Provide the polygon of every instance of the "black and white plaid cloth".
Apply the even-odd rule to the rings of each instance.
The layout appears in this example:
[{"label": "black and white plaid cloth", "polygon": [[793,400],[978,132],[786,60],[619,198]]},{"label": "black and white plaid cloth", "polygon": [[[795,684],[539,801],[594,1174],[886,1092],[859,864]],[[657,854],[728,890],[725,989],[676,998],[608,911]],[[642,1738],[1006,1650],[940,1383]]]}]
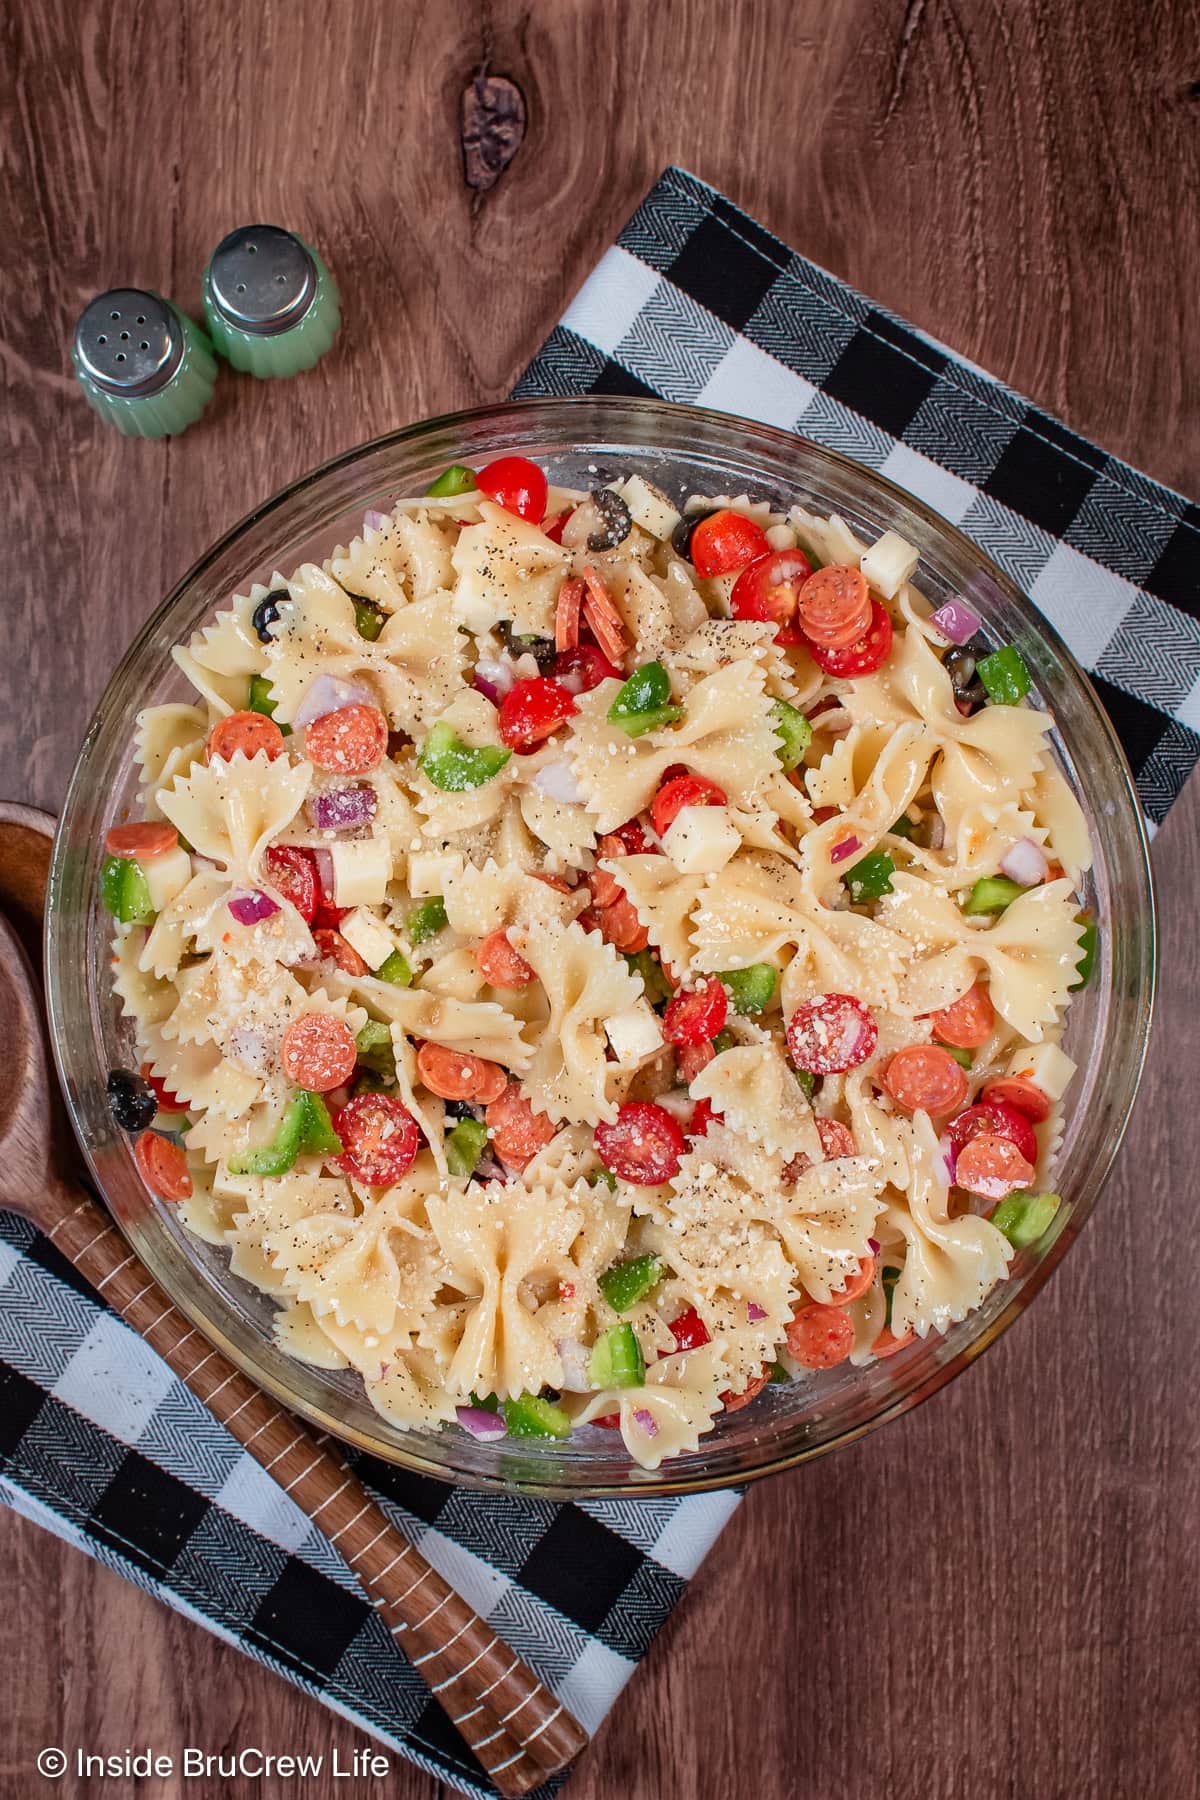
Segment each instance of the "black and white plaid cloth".
[{"label": "black and white plaid cloth", "polygon": [[[1101,452],[1013,393],[796,255],[695,177],[669,169],[603,259],[517,388],[520,395],[598,392],[653,394],[727,410],[800,431],[886,473],[973,536],[1051,618],[1093,677],[1125,743],[1149,820],[1160,822],[1200,752],[1200,510]],[[432,1773],[470,1794],[492,1791],[324,1538],[148,1348],[113,1315],[44,1239],[22,1221],[0,1213],[0,1498],[267,1664]],[[387,1511],[591,1730],[599,1724],[737,1503],[737,1495],[561,1505],[461,1492],[364,1458],[359,1466]]]}]

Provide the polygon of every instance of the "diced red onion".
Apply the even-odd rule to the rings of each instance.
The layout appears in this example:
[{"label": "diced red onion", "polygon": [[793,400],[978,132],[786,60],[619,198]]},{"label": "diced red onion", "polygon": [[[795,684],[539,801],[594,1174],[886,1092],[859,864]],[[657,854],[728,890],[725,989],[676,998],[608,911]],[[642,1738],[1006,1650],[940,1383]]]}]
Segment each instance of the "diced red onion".
[{"label": "diced red onion", "polygon": [[299,730],[326,715],[357,704],[376,705],[376,698],[371,689],[363,684],[344,680],[326,673],[319,676],[311,683],[293,717],[292,723]]},{"label": "diced red onion", "polygon": [[830,863],[835,864],[839,863],[855,853],[861,848],[861,841],[856,836],[849,836],[836,844],[830,851]]},{"label": "diced red onion", "polygon": [[948,1183],[953,1184],[955,1172],[956,1156],[953,1143],[948,1134],[944,1133],[940,1138],[938,1147],[941,1154],[942,1161]]},{"label": "diced red onion", "polygon": [[981,629],[981,619],[961,598],[951,598],[932,614],[931,623],[952,643],[959,646],[963,645]]},{"label": "diced red onion", "polygon": [[229,911],[238,924],[251,926],[281,910],[276,902],[265,893],[257,890],[249,893],[234,893],[227,902]]},{"label": "diced red onion", "polygon": [[550,800],[565,804],[582,804],[583,797],[579,790],[574,770],[566,758],[550,762],[535,772],[532,778],[533,785]]},{"label": "diced red onion", "polygon": [[335,874],[332,853],[327,847],[319,846],[311,850],[315,865],[322,898],[327,905],[335,905]]},{"label": "diced red onion", "polygon": [[881,1248],[880,1242],[871,1237],[868,1241],[868,1246],[873,1255],[879,1255]]},{"label": "diced red onion", "polygon": [[307,804],[314,825],[321,830],[341,831],[368,824],[373,819],[377,805],[377,797],[373,788],[368,784],[327,790],[314,795]]},{"label": "diced red onion", "polygon": [[1030,838],[1024,837],[1014,842],[1001,860],[1000,869],[1008,878],[1022,886],[1034,886],[1044,881],[1049,871],[1049,863],[1040,845]]},{"label": "diced red onion", "polygon": [[633,1415],[635,1422],[644,1434],[649,1437],[654,1437],[658,1435],[659,1428],[653,1415],[648,1409],[636,1409]]},{"label": "diced red onion", "polygon": [[369,529],[378,530],[384,529],[390,522],[387,515],[375,509],[369,509],[364,516],[364,526]]},{"label": "diced red onion", "polygon": [[576,1339],[563,1339],[556,1345],[563,1370],[563,1378],[560,1384],[562,1391],[580,1393],[591,1391],[593,1384],[590,1378],[590,1350]]},{"label": "diced red onion", "polygon": [[482,1441],[493,1441],[506,1436],[507,1424],[503,1414],[491,1412],[485,1408],[462,1405],[456,1408],[457,1422],[476,1439]]},{"label": "diced red onion", "polygon": [[498,705],[515,684],[516,676],[511,663],[500,659],[480,658],[475,665],[474,684],[494,704]]},{"label": "diced red onion", "polygon": [[935,813],[930,822],[928,833],[928,846],[931,850],[940,851],[945,845],[945,826],[944,821],[939,813]]},{"label": "diced red onion", "polygon": [[477,668],[473,677],[473,685],[476,691],[482,694],[493,706],[498,708],[501,703],[502,697],[499,689],[491,682],[479,674]]},{"label": "diced red onion", "polygon": [[767,1318],[767,1311],[753,1301],[749,1301],[747,1309],[748,1317],[749,1322],[754,1323],[759,1322]]}]

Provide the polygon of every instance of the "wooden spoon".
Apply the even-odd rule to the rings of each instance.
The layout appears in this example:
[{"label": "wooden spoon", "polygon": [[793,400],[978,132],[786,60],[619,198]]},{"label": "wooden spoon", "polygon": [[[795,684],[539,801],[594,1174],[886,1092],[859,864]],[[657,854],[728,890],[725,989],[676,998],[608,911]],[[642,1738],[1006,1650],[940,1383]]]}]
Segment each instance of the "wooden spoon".
[{"label": "wooden spoon", "polygon": [[[12,927],[0,915],[0,1039],[5,1042],[12,1078],[0,1095],[0,1205],[30,1219],[162,1358],[321,1529],[350,1565],[395,1636],[403,1634],[405,1651],[498,1788],[506,1794],[523,1794],[575,1759],[589,1741],[579,1724],[384,1516],[331,1440],[312,1433],[211,1346],[172,1304],[101,1209],[80,1188],[69,1152],[70,1138],[49,1073],[43,1019],[34,977]],[[0,818],[0,865],[4,864],[8,823]]]}]

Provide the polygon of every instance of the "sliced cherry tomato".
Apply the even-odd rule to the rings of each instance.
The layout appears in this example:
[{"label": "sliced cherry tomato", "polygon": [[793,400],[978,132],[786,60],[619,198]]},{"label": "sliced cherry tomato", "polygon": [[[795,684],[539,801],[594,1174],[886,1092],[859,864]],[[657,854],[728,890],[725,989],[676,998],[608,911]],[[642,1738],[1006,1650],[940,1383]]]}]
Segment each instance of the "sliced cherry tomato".
[{"label": "sliced cherry tomato", "polygon": [[865,636],[872,623],[871,597],[866,579],[857,567],[828,565],[810,575],[801,590],[798,601],[799,622],[807,641],[824,649],[846,650]]},{"label": "sliced cherry tomato", "polygon": [[638,1185],[657,1186],[677,1175],[686,1144],[680,1125],[666,1109],[652,1102],[631,1102],[621,1105],[615,1122],[597,1124],[594,1135],[597,1150],[606,1167],[621,1179]]},{"label": "sliced cherry tomato", "polygon": [[837,679],[849,679],[875,672],[887,659],[892,649],[893,631],[890,615],[879,601],[872,599],[871,623],[864,636],[849,646],[842,648],[827,648],[810,641],[808,646],[811,655],[823,672]]},{"label": "sliced cherry tomato", "polygon": [[572,892],[571,885],[562,878],[542,872],[532,871],[532,877],[557,892],[568,894]]},{"label": "sliced cherry tomato", "polygon": [[485,465],[476,475],[476,487],[498,506],[530,523],[539,524],[544,518],[549,484],[543,470],[528,459],[516,455],[501,457]]},{"label": "sliced cherry tomato", "polygon": [[688,1085],[716,1056],[714,1045],[710,1040],[698,1044],[678,1047],[675,1053],[675,1065],[678,1077]]},{"label": "sliced cherry tomato", "polygon": [[413,1164],[422,1139],[417,1122],[400,1101],[387,1093],[363,1093],[351,1099],[333,1115],[333,1127],[344,1148],[335,1164],[342,1172],[368,1186],[377,1187],[388,1186],[401,1179]]},{"label": "sliced cherry tomato", "polygon": [[999,1102],[1023,1115],[1036,1125],[1048,1119],[1052,1110],[1052,1104],[1045,1092],[1031,1080],[1023,1076],[1014,1075],[990,1080],[983,1087],[981,1097],[984,1103]]},{"label": "sliced cherry tomato", "polygon": [[498,713],[498,735],[507,748],[527,753],[555,732],[576,710],[575,697],[552,678],[539,676],[518,681],[503,699]]},{"label": "sliced cherry tomato", "polygon": [[[587,883],[594,905],[600,908],[611,906],[622,897],[624,890],[610,871],[597,867],[586,876]],[[618,834],[604,834],[598,841],[596,851],[597,864],[603,860],[617,860],[628,854],[624,841]]]},{"label": "sliced cherry tomato", "polygon": [[332,927],[322,926],[313,930],[313,938],[320,955],[333,961],[339,969],[350,975],[363,976],[370,973],[367,963],[340,933]]},{"label": "sliced cherry tomato", "polygon": [[722,982],[714,977],[699,987],[677,994],[666,1007],[662,1022],[663,1034],[667,1041],[679,1046],[688,1047],[711,1043],[724,1026],[728,1009],[728,994]]},{"label": "sliced cherry tomato", "polygon": [[599,913],[599,929],[605,940],[624,953],[633,954],[647,947],[649,940],[648,930],[641,922],[632,902],[623,892],[618,899],[601,909]]},{"label": "sliced cherry tomato", "polygon": [[857,1156],[857,1147],[851,1131],[844,1123],[831,1118],[821,1117],[816,1120],[816,1126],[826,1160]]},{"label": "sliced cherry tomato", "polygon": [[590,1422],[594,1425],[604,1429],[619,1430],[621,1426],[621,1416],[619,1412],[594,1418]]},{"label": "sliced cherry tomato", "polygon": [[145,821],[111,827],[105,836],[105,848],[108,854],[120,858],[147,860],[152,859],[175,848],[179,841],[177,828],[166,821]]},{"label": "sliced cherry tomato", "polygon": [[629,646],[629,638],[623,621],[613,602],[603,581],[593,566],[587,564],[582,571],[587,590],[582,605],[583,618],[595,637],[601,649],[611,662],[620,664]]},{"label": "sliced cherry tomato", "polygon": [[651,818],[655,830],[661,838],[684,807],[708,805],[727,805],[727,794],[716,784],[701,777],[685,774],[667,781],[659,788],[651,807]]},{"label": "sliced cherry tomato", "polygon": [[859,1259],[858,1269],[831,1296],[833,1303],[839,1306],[845,1306],[862,1297],[873,1285],[875,1270],[875,1257],[870,1254]]},{"label": "sliced cherry tomato", "polygon": [[1030,1186],[1035,1176],[1035,1163],[1025,1158],[1010,1138],[987,1132],[980,1132],[970,1138],[956,1157],[954,1179],[957,1186],[969,1192],[992,1201],[1002,1200],[1012,1191]]},{"label": "sliced cherry tomato", "polygon": [[189,1198],[192,1192],[192,1182],[184,1151],[171,1139],[151,1130],[144,1130],[134,1142],[134,1160],[142,1179],[154,1194],[165,1200],[174,1202]]},{"label": "sliced cherry tomato", "polygon": [[432,1092],[445,1099],[475,1102],[486,1106],[501,1097],[508,1087],[508,1073],[497,1063],[471,1054],[454,1051],[440,1044],[425,1042],[417,1053],[417,1070],[423,1084]]},{"label": "sliced cherry tomato", "polygon": [[710,1334],[703,1320],[694,1307],[689,1307],[674,1320],[670,1322],[669,1327],[675,1340],[676,1353],[682,1353],[702,1347],[711,1341]]},{"label": "sliced cherry tomato", "polygon": [[579,577],[564,581],[559,593],[556,609],[555,630],[555,647],[560,654],[578,647],[582,600],[587,592],[585,582]]},{"label": "sliced cherry tomato", "polygon": [[718,576],[740,569],[769,551],[769,544],[763,529],[753,521],[730,509],[721,509],[700,521],[691,534],[690,559],[698,575],[705,578]]},{"label": "sliced cherry tomato", "polygon": [[724,1411],[733,1412],[739,1410],[750,1404],[768,1383],[769,1371],[764,1364],[764,1371],[751,1378],[746,1388],[739,1395],[728,1390],[720,1395]]},{"label": "sliced cherry tomato", "polygon": [[815,1075],[842,1073],[865,1062],[875,1049],[879,1030],[869,1010],[853,996],[833,993],[802,1004],[793,1015],[787,1027],[787,1043],[796,1067]]},{"label": "sliced cherry tomato", "polygon": [[159,1107],[163,1112],[186,1112],[186,1103],[164,1084],[162,1080],[151,1071],[151,1066],[147,1063],[140,1066],[140,1074],[153,1091]]},{"label": "sliced cherry tomato", "polygon": [[326,1093],[349,1081],[358,1059],[354,1036],[343,1019],[332,1013],[313,1012],[296,1019],[285,1032],[281,1041],[280,1056],[284,1072],[291,1084],[313,1092]]},{"label": "sliced cherry tomato", "polygon": [[631,819],[617,829],[615,833],[607,835],[603,841],[607,841],[607,836],[615,836],[624,847],[624,852],[628,855],[658,853],[658,846],[653,843],[637,819]]},{"label": "sliced cherry tomato", "polygon": [[995,1023],[995,1012],[987,989],[977,980],[968,990],[950,1005],[930,1015],[930,1022],[934,1035],[942,1042],[958,1048],[970,1050],[980,1048],[991,1036]]},{"label": "sliced cherry tomato", "polygon": [[319,891],[315,864],[310,854],[302,848],[293,846],[272,846],[267,849],[264,860],[267,880],[286,900],[290,902],[307,924],[312,922],[317,910]]},{"label": "sliced cherry tomato", "polygon": [[606,679],[621,679],[622,671],[613,665],[597,645],[581,643],[557,655],[554,667],[554,676],[570,692],[578,694],[591,691]]},{"label": "sliced cherry tomato", "polygon": [[686,1129],[686,1134],[693,1137],[706,1135],[709,1123],[714,1121],[721,1122],[724,1116],[715,1111],[710,1101],[706,1098],[696,1102]]},{"label": "sliced cherry tomato", "polygon": [[555,1135],[555,1126],[547,1115],[535,1112],[531,1104],[521,1093],[518,1085],[511,1081],[503,1094],[486,1107],[484,1118],[495,1154],[507,1165],[519,1171],[523,1170],[533,1158]]},{"label": "sliced cherry tomato", "polygon": [[564,526],[571,515],[571,508],[553,516],[543,521],[541,528],[544,535],[557,544],[561,544]]},{"label": "sliced cherry tomato", "polygon": [[882,1077],[882,1085],[898,1106],[910,1113],[924,1111],[932,1118],[945,1117],[961,1106],[969,1091],[968,1076],[948,1050],[936,1045],[912,1045],[898,1051],[889,1061]]},{"label": "sliced cherry tomato", "polygon": [[251,757],[262,751],[270,761],[283,752],[284,740],[279,725],[270,717],[254,711],[240,711],[232,713],[220,720],[209,735],[206,748],[206,761],[230,760],[236,753]]},{"label": "sliced cherry tomato", "polygon": [[305,754],[316,767],[332,772],[356,774],[369,772],[381,763],[387,751],[389,731],[386,717],[378,707],[357,703],[320,716],[306,727],[304,732]]},{"label": "sliced cherry tomato", "polygon": [[735,618],[777,623],[776,642],[783,644],[799,644],[805,640],[796,619],[800,590],[813,572],[807,558],[800,550],[785,550],[758,557],[745,568],[734,585],[730,598],[730,611]]},{"label": "sliced cherry tomato", "polygon": [[485,980],[493,987],[508,990],[519,990],[528,986],[534,978],[534,971],[509,942],[506,929],[500,928],[483,939],[476,949],[476,963]]},{"label": "sliced cherry tomato", "polygon": [[834,1367],[847,1359],[854,1347],[855,1333],[851,1316],[839,1305],[813,1302],[801,1305],[787,1327],[786,1340],[788,1351],[804,1368],[822,1369]]},{"label": "sliced cherry tomato", "polygon": [[978,1102],[958,1115],[947,1127],[952,1158],[956,1159],[973,1136],[983,1134],[1005,1137],[1012,1142],[1025,1160],[1036,1165],[1038,1151],[1036,1138],[1029,1118],[1002,1101],[994,1099],[985,1102]]},{"label": "sliced cherry tomato", "polygon": [[873,1355],[880,1359],[885,1359],[899,1352],[914,1341],[915,1334],[910,1327],[902,1336],[896,1336],[889,1326],[884,1326],[871,1347]]}]

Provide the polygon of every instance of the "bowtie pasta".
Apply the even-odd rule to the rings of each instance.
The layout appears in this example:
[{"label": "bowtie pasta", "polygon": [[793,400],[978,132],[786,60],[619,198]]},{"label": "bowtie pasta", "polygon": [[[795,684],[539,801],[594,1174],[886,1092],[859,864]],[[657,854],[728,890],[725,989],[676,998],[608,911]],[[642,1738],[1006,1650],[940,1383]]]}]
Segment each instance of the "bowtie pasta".
[{"label": "bowtie pasta", "polygon": [[771,1383],[891,1356],[966,1317],[1052,1222],[1062,1100],[1074,1068],[1060,1044],[1071,993],[1088,977],[1095,937],[1077,891],[1091,859],[1086,821],[1047,748],[1049,726],[1015,647],[981,648],[980,621],[957,599],[934,611],[912,583],[917,554],[893,532],[867,546],[840,520],[737,498],[670,500],[635,475],[586,493],[552,488],[534,464],[507,456],[477,472],[453,466],[426,495],[368,515],[352,544],[238,596],[174,655],[197,699],[146,709],[136,727],[145,816],[109,832],[102,895],[115,920],[114,987],[135,1035],[140,1071],[113,1070],[109,1098],[147,1184],[200,1237],[228,1248],[232,1273],[274,1297],[280,1343],[298,1359],[357,1371],[380,1414],[404,1428],[454,1424],[481,1438],[618,1432],[633,1459],[652,1470]]}]

